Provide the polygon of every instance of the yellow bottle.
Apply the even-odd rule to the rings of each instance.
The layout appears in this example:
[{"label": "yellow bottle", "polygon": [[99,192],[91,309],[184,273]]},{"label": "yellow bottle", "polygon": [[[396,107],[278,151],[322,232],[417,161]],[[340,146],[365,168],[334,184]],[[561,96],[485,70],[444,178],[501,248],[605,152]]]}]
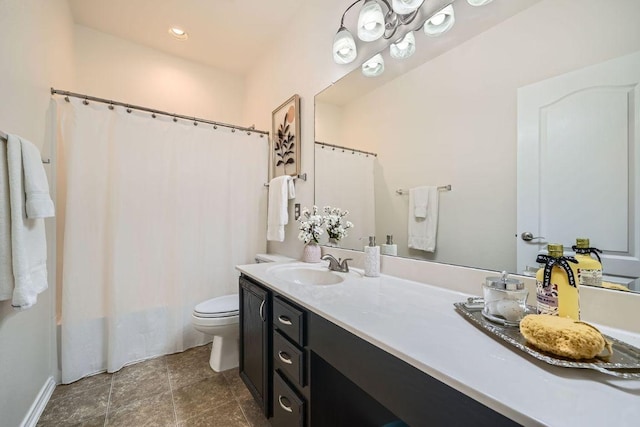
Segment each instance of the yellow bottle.
[{"label": "yellow bottle", "polygon": [[[543,314],[558,315],[562,317],[568,317],[577,320],[580,318],[577,264],[567,261],[563,256],[563,246],[560,244],[548,244],[548,257],[543,256],[539,258],[539,263],[541,258],[548,264],[553,264],[549,277],[545,278],[545,267],[539,269],[536,275],[537,305],[537,310],[539,314]],[[560,262],[568,265],[574,279],[574,285],[572,286],[568,275],[564,268],[559,265]]]},{"label": "yellow bottle", "polygon": [[592,258],[591,254],[598,250],[594,248],[590,248],[590,242],[588,238],[576,238],[576,245],[572,247],[576,254],[575,257],[578,262],[578,281],[580,285],[598,286],[602,287],[602,264],[597,260]]}]

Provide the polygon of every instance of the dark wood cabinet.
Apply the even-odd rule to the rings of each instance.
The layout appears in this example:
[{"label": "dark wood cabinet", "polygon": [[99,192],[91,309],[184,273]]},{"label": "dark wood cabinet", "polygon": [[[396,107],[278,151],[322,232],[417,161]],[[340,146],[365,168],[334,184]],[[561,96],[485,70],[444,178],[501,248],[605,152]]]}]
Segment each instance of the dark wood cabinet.
[{"label": "dark wood cabinet", "polygon": [[265,416],[269,417],[271,410],[270,396],[271,392],[271,366],[270,362],[271,354],[271,301],[269,291],[241,276],[239,284],[240,332],[239,374],[245,384],[263,410]]}]

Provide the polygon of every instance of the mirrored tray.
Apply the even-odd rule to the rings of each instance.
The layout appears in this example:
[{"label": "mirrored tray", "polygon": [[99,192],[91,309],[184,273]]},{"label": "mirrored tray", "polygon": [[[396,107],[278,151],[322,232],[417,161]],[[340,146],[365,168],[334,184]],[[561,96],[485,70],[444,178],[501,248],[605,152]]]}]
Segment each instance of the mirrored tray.
[{"label": "mirrored tray", "polygon": [[[613,345],[613,354],[608,361],[597,359],[584,360],[578,361],[564,358],[547,353],[530,346],[520,332],[518,327],[510,327],[491,322],[482,315],[482,299],[476,298],[471,298],[466,302],[454,303],[456,310],[478,327],[492,335],[499,338],[514,347],[542,361],[555,366],[570,368],[590,369],[621,378],[630,379],[640,379],[640,349],[609,336],[604,335]],[[535,312],[534,307],[528,307],[530,311]]]}]

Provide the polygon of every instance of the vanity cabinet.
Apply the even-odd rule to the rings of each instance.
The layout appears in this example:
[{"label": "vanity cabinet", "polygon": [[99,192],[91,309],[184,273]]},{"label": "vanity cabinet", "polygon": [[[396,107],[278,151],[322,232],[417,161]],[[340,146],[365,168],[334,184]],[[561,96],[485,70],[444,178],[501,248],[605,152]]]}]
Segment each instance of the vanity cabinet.
[{"label": "vanity cabinet", "polygon": [[251,391],[263,406],[272,427],[313,427],[392,426],[396,427],[438,425],[511,426],[518,425],[511,420],[319,315],[294,303],[276,291],[266,289],[253,280],[243,275],[240,280],[241,300],[241,318],[240,374]]},{"label": "vanity cabinet", "polygon": [[271,306],[270,291],[243,276],[239,279],[239,320],[240,324],[239,347],[239,375],[267,417],[269,417],[271,406],[270,402],[271,388],[270,362],[271,352]]}]

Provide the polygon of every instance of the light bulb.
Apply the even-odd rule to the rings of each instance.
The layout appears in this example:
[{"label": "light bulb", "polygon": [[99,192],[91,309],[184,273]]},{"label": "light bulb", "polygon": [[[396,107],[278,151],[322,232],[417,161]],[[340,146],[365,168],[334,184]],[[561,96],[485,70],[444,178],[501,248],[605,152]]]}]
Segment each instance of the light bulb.
[{"label": "light bulb", "polygon": [[494,0],[467,0],[468,3],[472,6],[481,6],[485,5],[489,3]]},{"label": "light bulb", "polygon": [[184,30],[178,27],[170,27],[168,31],[172,36],[180,40],[184,40],[188,39],[188,33]]},{"label": "light bulb", "polygon": [[395,43],[391,44],[390,49],[390,54],[392,58],[397,59],[404,59],[409,57],[414,54],[416,49],[415,46],[416,41],[413,32],[408,32],[402,39]]},{"label": "light bulb", "polygon": [[352,35],[345,27],[341,27],[334,38],[333,49],[333,60],[338,64],[347,64],[353,61],[357,55],[356,45]]},{"label": "light bulb", "polygon": [[373,77],[378,76],[384,72],[384,61],[381,54],[376,54],[375,56],[366,61],[362,65],[362,72],[364,76],[369,77]]},{"label": "light bulb", "polygon": [[360,40],[368,42],[377,40],[384,35],[385,27],[384,17],[381,6],[374,0],[366,0],[359,14],[357,35]]},{"label": "light bulb", "polygon": [[455,16],[452,3],[435,14],[425,22],[423,30],[426,35],[431,37],[440,36],[452,28],[455,22]]},{"label": "light bulb", "polygon": [[421,7],[425,0],[392,0],[392,8],[394,12],[400,15],[403,15],[411,13]]}]

